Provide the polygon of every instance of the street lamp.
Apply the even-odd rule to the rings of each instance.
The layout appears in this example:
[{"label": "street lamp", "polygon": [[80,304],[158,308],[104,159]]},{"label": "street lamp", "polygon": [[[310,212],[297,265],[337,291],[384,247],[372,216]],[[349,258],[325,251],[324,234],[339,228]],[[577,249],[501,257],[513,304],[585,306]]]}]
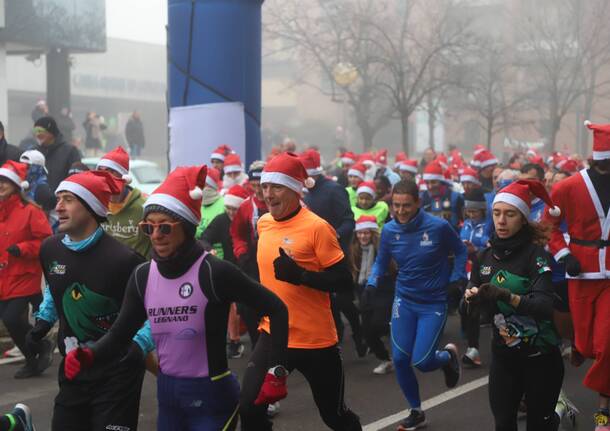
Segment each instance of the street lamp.
[{"label": "street lamp", "polygon": [[[336,83],[337,84],[345,89],[355,82],[358,78],[358,71],[355,66],[348,62],[340,62],[333,68],[333,76]],[[343,126],[342,126],[344,138],[344,143],[347,147],[347,95],[344,95],[343,101],[342,112],[343,119],[342,120]]]}]

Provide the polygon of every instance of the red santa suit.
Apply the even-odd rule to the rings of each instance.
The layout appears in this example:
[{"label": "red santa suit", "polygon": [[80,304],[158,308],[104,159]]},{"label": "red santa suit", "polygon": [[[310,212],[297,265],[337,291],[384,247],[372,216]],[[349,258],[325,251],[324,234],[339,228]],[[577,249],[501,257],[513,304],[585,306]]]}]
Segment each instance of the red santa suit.
[{"label": "red santa suit", "polygon": [[[552,217],[546,208],[544,219],[553,226],[549,247],[556,261],[571,253],[581,265],[581,273],[574,277],[567,274],[569,302],[574,327],[576,348],[583,355],[594,360],[583,382],[586,387],[605,395],[610,395],[610,242],[608,241],[610,232],[610,214],[605,214],[600,199],[587,170],[582,170],[571,177],[556,184],[552,191],[552,199],[561,210],[560,217]],[[610,159],[610,127],[608,127],[607,148],[599,146],[597,132],[594,147],[594,160]],[[562,220],[566,221],[570,240],[568,244],[560,229]]]}]

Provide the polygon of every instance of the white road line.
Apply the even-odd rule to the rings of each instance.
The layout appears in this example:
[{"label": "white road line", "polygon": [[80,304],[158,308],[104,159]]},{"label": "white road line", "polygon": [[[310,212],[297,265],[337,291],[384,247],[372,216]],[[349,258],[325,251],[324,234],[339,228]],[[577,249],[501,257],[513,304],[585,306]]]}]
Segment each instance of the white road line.
[{"label": "white road line", "polygon": [[[422,403],[422,408],[424,411],[432,408],[470,392],[475,390],[488,384],[489,376],[485,376],[477,379],[433,397],[427,400]],[[397,423],[406,417],[409,413],[409,409],[407,409],[376,421],[363,427],[363,431],[377,431],[396,423]]]},{"label": "white road line", "polygon": [[0,359],[0,365],[9,364],[19,362],[24,360],[24,357],[20,355],[21,356],[16,357],[4,358]]}]

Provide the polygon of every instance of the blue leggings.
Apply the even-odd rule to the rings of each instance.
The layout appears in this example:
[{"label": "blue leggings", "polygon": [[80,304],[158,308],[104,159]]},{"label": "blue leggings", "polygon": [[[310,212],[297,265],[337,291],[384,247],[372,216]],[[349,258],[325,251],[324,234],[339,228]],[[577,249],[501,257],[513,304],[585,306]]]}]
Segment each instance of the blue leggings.
[{"label": "blue leggings", "polygon": [[159,373],[157,381],[158,405],[158,412],[157,431],[223,431],[234,430],[237,423],[237,412],[239,392],[239,383],[233,374],[229,374],[219,379],[213,381],[209,378],[176,378]]},{"label": "blue leggings", "polygon": [[395,297],[393,306],[391,323],[392,355],[399,384],[411,408],[421,408],[421,403],[417,379],[413,367],[423,372],[428,372],[436,370],[447,364],[450,359],[450,354],[446,351],[437,351],[437,345],[443,331],[447,316],[447,303],[439,303],[421,304],[410,302],[400,297]]}]

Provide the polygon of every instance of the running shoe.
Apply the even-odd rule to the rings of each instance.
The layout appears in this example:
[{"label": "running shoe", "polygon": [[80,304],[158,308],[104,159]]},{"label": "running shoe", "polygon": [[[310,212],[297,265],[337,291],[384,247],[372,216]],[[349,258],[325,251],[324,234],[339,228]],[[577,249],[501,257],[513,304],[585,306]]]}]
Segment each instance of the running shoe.
[{"label": "running shoe", "polygon": [[52,363],[53,359],[53,354],[54,346],[52,342],[47,339],[42,339],[40,346],[40,352],[38,358],[38,371],[41,375],[47,368],[49,368]]},{"label": "running shoe", "polygon": [[21,357],[23,356],[20,350],[17,346],[14,346],[14,347],[5,351],[2,356],[5,358],[16,358]]},{"label": "running shoe", "polygon": [[389,360],[387,361],[382,361],[378,366],[373,369],[373,373],[378,375],[382,375],[390,373],[394,371],[393,361]]},{"label": "running shoe", "polygon": [[272,404],[269,404],[267,408],[267,416],[270,418],[272,418],[277,415],[280,411],[280,403],[279,401]]},{"label": "running shoe", "polygon": [[421,428],[426,427],[427,424],[425,414],[423,411],[417,410],[412,409],[408,417],[403,420],[398,426],[397,431],[406,431],[415,430]]},{"label": "running shoe", "polygon": [[228,358],[233,359],[237,359],[241,358],[245,349],[245,347],[242,342],[236,341],[230,341],[228,347]]},{"label": "running shoe", "polygon": [[35,429],[32,422],[32,418],[30,410],[28,406],[24,404],[18,403],[13,409],[10,414],[19,421],[24,431],[35,431]]},{"label": "running shoe", "polygon": [[470,367],[481,367],[481,361],[480,354],[477,348],[469,347],[466,351],[462,358],[462,363]]},{"label": "running shoe", "polygon": [[19,369],[17,371],[14,375],[14,379],[24,379],[34,377],[40,375],[40,372],[38,366],[38,361],[35,357],[31,357],[33,358],[26,359],[26,363]]},{"label": "running shoe", "polygon": [[461,367],[459,359],[458,350],[454,344],[450,343],[445,346],[443,350],[447,351],[450,355],[450,359],[448,363],[444,365],[442,369],[445,375],[445,379],[447,387],[452,388],[456,386],[459,380],[461,373]]},{"label": "running shoe", "polygon": [[576,427],[576,417],[580,412],[567,396],[565,394],[563,390],[561,390],[557,403],[556,413],[559,410],[563,412],[562,416],[560,418],[561,424],[564,429],[569,430],[574,430]]},{"label": "running shoe", "polygon": [[599,409],[594,415],[595,431],[610,431],[610,426],[609,411],[606,409]]}]

